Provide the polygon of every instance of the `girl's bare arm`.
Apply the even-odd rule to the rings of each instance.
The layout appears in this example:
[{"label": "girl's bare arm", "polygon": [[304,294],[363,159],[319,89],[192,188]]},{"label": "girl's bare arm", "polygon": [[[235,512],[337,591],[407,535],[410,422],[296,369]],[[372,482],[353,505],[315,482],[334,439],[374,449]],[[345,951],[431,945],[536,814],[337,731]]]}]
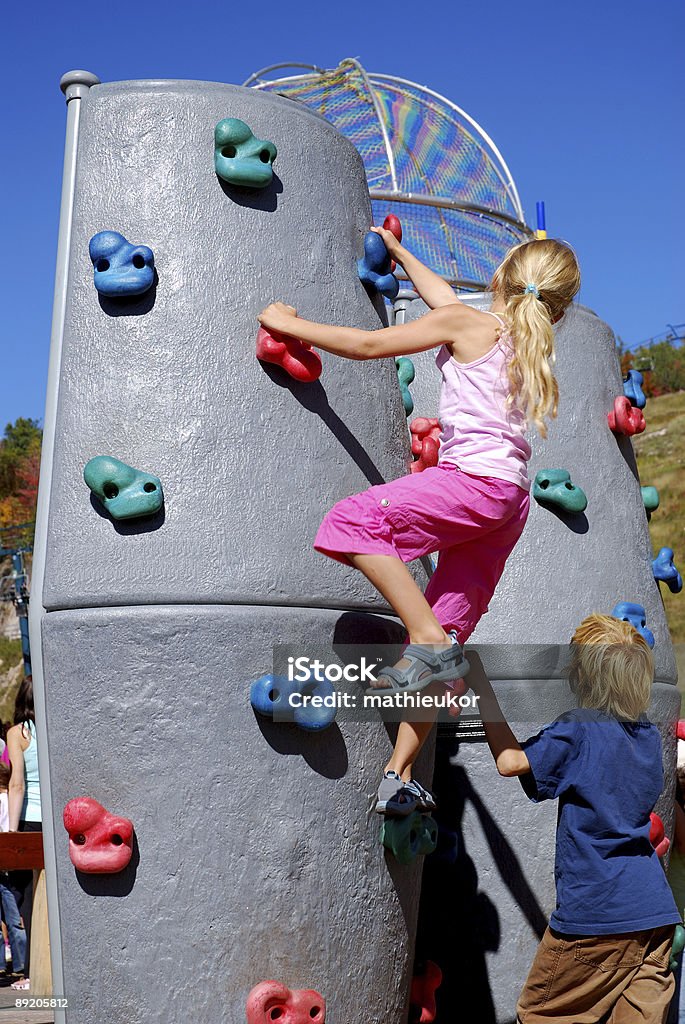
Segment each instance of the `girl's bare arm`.
[{"label": "girl's bare arm", "polygon": [[21,744],[21,726],[14,726],[7,732],[7,745],[11,766],[11,774],[8,791],[9,831],[17,831],[24,799],[25,790],[24,771],[24,753]]},{"label": "girl's bare arm", "polygon": [[257,318],[265,328],[295,337],[324,351],[350,359],[361,360],[405,355],[424,351],[452,341],[454,334],[458,332],[463,314],[472,312],[461,304],[446,305],[432,311],[419,319],[408,323],[372,331],[327,325],[305,320],[297,316],[293,307],[277,302],[267,307]]}]

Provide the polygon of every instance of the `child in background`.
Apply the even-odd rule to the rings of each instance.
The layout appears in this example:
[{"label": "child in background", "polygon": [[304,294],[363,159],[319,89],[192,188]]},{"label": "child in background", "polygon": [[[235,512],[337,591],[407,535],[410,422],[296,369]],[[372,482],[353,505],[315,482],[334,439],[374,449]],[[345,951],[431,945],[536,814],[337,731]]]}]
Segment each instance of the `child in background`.
[{"label": "child in background", "polygon": [[517,1006],[519,1024],[556,1021],[560,1024],[664,1024],[675,985],[669,962],[675,925],[681,919],[659,859],[650,842],[650,815],[663,787],[662,747],[659,731],[646,717],[654,671],[652,652],[641,635],[629,624],[606,615],[593,614],[584,619],[573,636],[569,680],[580,705],[523,743],[518,742],[503,716],[493,690],[478,662],[467,681],[480,696],[480,709],[488,743],[500,775],[519,778],[525,793],[534,802],[558,798],[555,868],[557,904],[545,931]]},{"label": "child in background", "polygon": [[[26,934],[22,925],[15,897],[8,886],[9,878],[7,873],[0,871],[0,905],[9,940],[13,973],[19,974],[23,973],[26,943]],[[0,761],[0,832],[7,832],[9,828],[8,788],[10,777],[10,770],[4,763]],[[5,963],[0,962],[0,970],[4,969]],[[7,959],[0,956],[0,961]]]},{"label": "child in background", "polygon": [[[407,628],[409,642],[397,666],[381,669],[373,691],[384,693],[412,692],[432,685],[435,693],[469,671],[461,648],[486,610],[511,552],[523,531],[529,508],[530,482],[526,467],[532,451],[524,435],[530,423],[545,437],[547,418],[556,416],[558,389],[553,373],[554,339],[552,324],[559,320],[579,289],[580,277],[575,255],[567,244],[551,239],[527,242],[512,248],[492,278],[492,309],[485,313],[460,302],[448,283],[422,264],[387,230],[377,228],[392,259],[400,264],[431,311],[416,321],[372,331],[313,323],[298,317],[294,308],[277,302],[269,306],[257,318],[266,329],[292,336],[335,355],[356,360],[395,357],[437,348],[436,363],[443,378],[438,417],[442,430],[438,466],[372,488],[338,502],[325,518],[314,542],[315,549],[362,572],[386,599]],[[402,722],[379,788],[376,811],[398,815],[436,808],[432,795],[412,777],[412,767],[434,721]],[[438,565],[423,595],[405,564],[438,550]]]}]

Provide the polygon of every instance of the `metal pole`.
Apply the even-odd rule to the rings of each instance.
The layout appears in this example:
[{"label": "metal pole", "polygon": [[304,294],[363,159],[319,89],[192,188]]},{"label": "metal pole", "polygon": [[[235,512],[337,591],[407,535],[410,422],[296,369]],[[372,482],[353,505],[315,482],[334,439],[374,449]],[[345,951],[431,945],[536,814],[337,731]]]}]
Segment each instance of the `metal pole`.
[{"label": "metal pole", "polygon": [[13,552],[12,557],[14,572],[14,606],[19,622],[25,675],[31,675],[31,657],[29,637],[28,618],[29,598],[22,550]]},{"label": "metal pole", "polygon": [[[55,823],[52,813],[51,788],[41,634],[44,611],[42,600],[46,552],[48,540],[48,520],[60,369],[67,294],[68,268],[71,240],[78,140],[82,100],[100,79],[88,71],[72,71],[62,77],[60,85],[67,102],[65,146],[50,351],[34,547],[33,588],[34,600],[30,603],[29,620],[30,637],[34,654],[33,676],[42,812],[45,868],[54,997],[69,999],[64,989],[61,937],[57,892],[55,826],[61,828],[61,822]],[[54,1012],[55,1024],[66,1024],[66,1010],[57,1007]]]}]

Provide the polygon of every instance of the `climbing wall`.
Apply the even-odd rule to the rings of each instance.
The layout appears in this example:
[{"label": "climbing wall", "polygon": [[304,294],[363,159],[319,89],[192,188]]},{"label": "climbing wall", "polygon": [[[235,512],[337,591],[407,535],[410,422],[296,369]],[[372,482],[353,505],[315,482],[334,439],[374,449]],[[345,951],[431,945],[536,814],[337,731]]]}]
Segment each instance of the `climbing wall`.
[{"label": "climbing wall", "polygon": [[[278,97],[224,85],[157,81],[94,85],[81,101],[62,358],[58,378],[54,460],[42,472],[50,474],[49,536],[41,625],[52,808],[55,819],[56,881],[69,1024],[110,1020],[243,1024],[249,990],[268,979],[322,994],[335,1021],[400,1022],[405,1016],[418,902],[419,862],[403,867],[383,852],[370,804],[391,745],[383,723],[335,723],[324,733],[312,733],[257,717],[250,706],[251,682],[271,670],[274,644],[397,643],[402,633],[374,591],[356,573],[313,552],[310,546],[324,512],[340,497],[404,473],[408,459],[405,418],[393,360],[364,363],[324,357],[321,378],[305,385],[255,357],[256,315],[270,300],[286,299],[306,318],[372,329],[386,322],[381,298],[370,299],[356,272],[371,214],[363,166],[355,148],[316,114]],[[85,796],[134,824],[128,866],[115,873],[109,860],[94,874],[74,867],[61,821],[67,802]],[[90,842],[92,803],[69,805],[74,857]],[[244,152],[258,180],[231,180],[226,166]]]},{"label": "climbing wall", "polygon": [[[519,738],[525,738],[575,704],[563,675],[566,645],[579,622],[593,611],[610,614],[620,601],[642,605],[655,642],[656,681],[649,715],[662,731],[666,785],[657,809],[671,835],[675,762],[675,725],[680,707],[675,663],[659,586],[654,577],[648,525],[631,437],[611,433],[606,417],[624,391],[612,330],[589,309],[574,305],[556,329],[556,373],[560,390],[559,414],[544,440],[532,437],[531,479],[555,469],[565,470],[587,498],[587,509],[578,513],[533,500],[526,530],[510,558],[489,609],[470,640],[480,651],[503,708]],[[425,861],[417,956],[437,962],[445,975],[438,996],[438,1023],[447,1024],[470,1006],[481,1023],[513,1021],[516,1001],[555,900],[553,872],[556,804],[531,805],[516,780],[502,779],[497,773],[483,736],[464,723],[441,727],[436,752],[435,791],[440,804],[440,827],[451,839],[450,855]],[[432,352],[412,356],[416,375],[410,389],[415,408],[409,418],[436,416],[440,379]],[[427,311],[422,301],[397,302],[398,320],[412,320]],[[488,308],[486,295],[470,300],[477,308]],[[578,495],[562,485],[561,496]]]}]

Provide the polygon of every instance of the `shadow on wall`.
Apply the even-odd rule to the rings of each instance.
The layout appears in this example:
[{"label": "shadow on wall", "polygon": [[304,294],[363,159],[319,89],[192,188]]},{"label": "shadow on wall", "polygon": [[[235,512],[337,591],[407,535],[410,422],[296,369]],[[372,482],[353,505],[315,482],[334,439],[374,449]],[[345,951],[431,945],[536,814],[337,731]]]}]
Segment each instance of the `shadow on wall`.
[{"label": "shadow on wall", "polygon": [[547,919],[527,881],[517,857],[486,807],[472,787],[463,767],[454,763],[461,743],[455,738],[441,739],[436,746],[435,793],[439,809],[434,815],[444,836],[453,836],[456,856],[440,856],[440,851],[428,858],[424,868],[416,951],[417,960],[432,960],[443,969],[443,982],[437,993],[437,1024],[462,1019],[466,1011],[480,1024],[496,1024],[497,1019],[489,981],[485,953],[496,951],[509,940],[501,935],[499,915],[495,906],[479,885],[476,865],[468,854],[462,828],[465,804],[469,801],[475,809],[487,843],[503,880],[539,940],[545,931]]}]

